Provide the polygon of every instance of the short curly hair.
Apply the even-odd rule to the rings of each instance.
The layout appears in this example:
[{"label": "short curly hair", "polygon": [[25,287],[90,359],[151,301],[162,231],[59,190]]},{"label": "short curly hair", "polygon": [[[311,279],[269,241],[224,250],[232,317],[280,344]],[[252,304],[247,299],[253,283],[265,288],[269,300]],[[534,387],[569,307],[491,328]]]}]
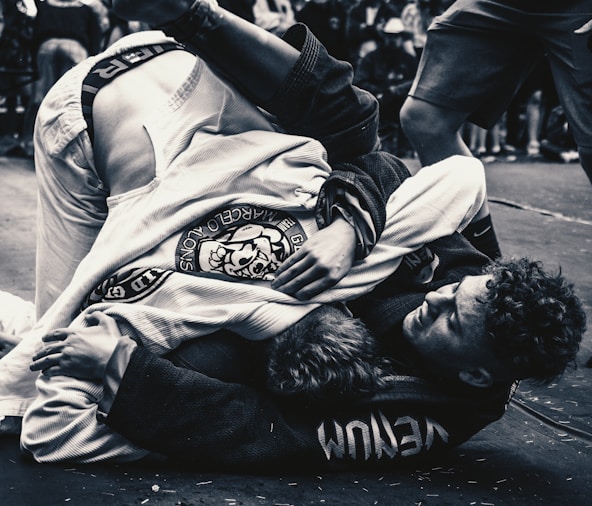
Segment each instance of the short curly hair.
[{"label": "short curly hair", "polygon": [[488,282],[486,296],[480,301],[486,306],[485,329],[493,340],[494,352],[498,357],[513,364],[519,379],[530,379],[541,384],[547,384],[562,375],[567,368],[575,369],[575,362],[582,336],[586,329],[586,316],[579,298],[575,294],[573,285],[565,280],[560,269],[555,275],[545,272],[541,262],[522,259],[500,259],[488,265],[483,272],[493,276]]},{"label": "short curly hair", "polygon": [[393,377],[390,361],[379,354],[379,342],[360,320],[352,317],[341,309],[331,305],[323,305],[310,313],[278,336],[267,341],[267,388],[278,395],[305,395],[309,400],[330,401],[337,399],[356,400],[375,393],[388,387]]}]

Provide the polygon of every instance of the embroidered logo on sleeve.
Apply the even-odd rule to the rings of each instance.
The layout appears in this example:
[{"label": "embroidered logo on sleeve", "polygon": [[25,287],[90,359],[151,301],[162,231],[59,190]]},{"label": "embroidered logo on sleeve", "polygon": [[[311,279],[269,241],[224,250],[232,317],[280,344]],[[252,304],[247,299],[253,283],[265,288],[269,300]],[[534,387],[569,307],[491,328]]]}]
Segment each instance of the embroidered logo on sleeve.
[{"label": "embroidered logo on sleeve", "polygon": [[129,303],[138,301],[155,292],[173,272],[168,270],[154,268],[146,269],[137,268],[113,275],[95,288],[87,297],[82,305],[81,310],[85,309],[93,304],[101,302],[124,302]]},{"label": "embroidered logo on sleeve", "polygon": [[301,247],[306,238],[306,234],[297,220],[286,212],[246,204],[226,207],[215,212],[193,224],[183,232],[177,245],[175,258],[177,271],[192,274],[207,273],[224,275],[234,278],[257,280],[272,280],[274,273],[285,258]]}]

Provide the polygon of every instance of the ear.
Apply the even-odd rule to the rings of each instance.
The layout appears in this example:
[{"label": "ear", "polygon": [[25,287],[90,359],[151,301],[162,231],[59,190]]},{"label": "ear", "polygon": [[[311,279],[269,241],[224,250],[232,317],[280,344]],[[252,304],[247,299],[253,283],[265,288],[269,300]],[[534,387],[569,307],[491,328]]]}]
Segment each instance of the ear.
[{"label": "ear", "polygon": [[480,388],[485,388],[489,387],[493,384],[493,380],[492,376],[489,371],[481,367],[475,369],[465,370],[461,370],[459,373],[459,379],[463,382],[472,386]]}]

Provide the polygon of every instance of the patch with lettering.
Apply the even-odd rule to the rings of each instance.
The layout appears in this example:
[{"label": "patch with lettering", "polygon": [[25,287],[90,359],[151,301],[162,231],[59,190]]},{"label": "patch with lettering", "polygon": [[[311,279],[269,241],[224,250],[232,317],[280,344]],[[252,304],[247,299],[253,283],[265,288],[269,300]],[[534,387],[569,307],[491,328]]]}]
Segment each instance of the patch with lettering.
[{"label": "patch with lettering", "polygon": [[448,443],[449,435],[445,428],[435,421],[427,417],[402,416],[390,419],[381,410],[370,413],[367,417],[351,420],[346,423],[336,420],[323,421],[317,428],[317,435],[318,441],[327,460],[335,460],[350,459],[356,461],[371,461],[390,460],[400,457],[408,457],[428,451],[434,446]]},{"label": "patch with lettering", "polygon": [[122,302],[129,303],[138,301],[152,293],[158,289],[172,273],[172,271],[155,268],[146,269],[142,268],[137,268],[111,276],[93,290],[87,297],[83,303],[82,310],[96,303],[103,302]]},{"label": "patch with lettering", "polygon": [[223,275],[235,278],[257,280],[272,280],[274,273],[285,258],[301,247],[306,238],[306,234],[297,220],[287,212],[245,204],[229,206],[218,210],[193,224],[183,232],[176,248],[176,267],[178,271],[191,274],[206,273]]}]

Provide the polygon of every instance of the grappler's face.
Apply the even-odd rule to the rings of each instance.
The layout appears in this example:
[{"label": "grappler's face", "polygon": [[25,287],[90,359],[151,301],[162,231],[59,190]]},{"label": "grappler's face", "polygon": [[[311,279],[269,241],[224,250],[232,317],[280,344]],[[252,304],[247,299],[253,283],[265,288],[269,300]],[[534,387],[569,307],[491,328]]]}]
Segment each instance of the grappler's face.
[{"label": "grappler's face", "polygon": [[492,348],[485,331],[483,304],[477,301],[486,294],[486,283],[491,278],[489,274],[478,276],[467,276],[461,282],[447,285],[427,294],[422,305],[407,315],[403,323],[403,335],[408,342],[425,361],[426,365],[435,373],[445,377],[459,377],[459,371],[471,369],[495,369],[497,360],[493,354]]}]

